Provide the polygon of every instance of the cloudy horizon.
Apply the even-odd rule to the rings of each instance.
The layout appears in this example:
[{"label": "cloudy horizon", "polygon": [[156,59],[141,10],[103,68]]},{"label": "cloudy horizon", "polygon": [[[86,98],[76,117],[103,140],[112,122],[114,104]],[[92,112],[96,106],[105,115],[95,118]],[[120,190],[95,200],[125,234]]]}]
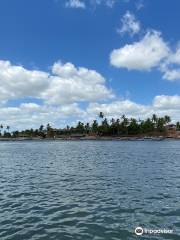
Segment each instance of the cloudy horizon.
[{"label": "cloudy horizon", "polygon": [[[150,116],[154,113],[160,116],[169,115],[174,122],[180,120],[180,40],[177,23],[179,18],[177,11],[179,4],[177,0],[173,6],[169,0],[164,5],[166,15],[159,20],[157,13],[161,6],[162,0],[157,3],[148,0],[136,1],[97,0],[93,1],[68,0],[60,1],[48,0],[38,3],[33,0],[27,6],[19,0],[13,2],[12,10],[8,11],[8,5],[5,1],[1,2],[0,26],[2,37],[0,41],[0,107],[1,115],[0,124],[11,126],[11,129],[38,128],[41,124],[45,125],[49,123],[55,127],[64,127],[68,124],[74,124],[78,121],[93,121],[101,110],[107,118],[119,117],[124,114],[128,117],[132,117],[144,119]],[[169,9],[174,10],[174,18],[171,18],[172,14]]]}]

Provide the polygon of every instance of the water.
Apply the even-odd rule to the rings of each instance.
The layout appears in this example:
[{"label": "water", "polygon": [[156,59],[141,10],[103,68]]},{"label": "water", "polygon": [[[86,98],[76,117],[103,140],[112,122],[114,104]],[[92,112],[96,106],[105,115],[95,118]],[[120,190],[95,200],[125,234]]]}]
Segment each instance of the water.
[{"label": "water", "polygon": [[[161,239],[180,239],[180,142],[176,141],[144,142],[93,141],[75,142],[69,142],[0,142],[0,240],[7,240],[72,240],[102,240]],[[173,230],[173,234],[148,235],[136,236],[133,231],[138,225],[150,229],[168,229]]]}]

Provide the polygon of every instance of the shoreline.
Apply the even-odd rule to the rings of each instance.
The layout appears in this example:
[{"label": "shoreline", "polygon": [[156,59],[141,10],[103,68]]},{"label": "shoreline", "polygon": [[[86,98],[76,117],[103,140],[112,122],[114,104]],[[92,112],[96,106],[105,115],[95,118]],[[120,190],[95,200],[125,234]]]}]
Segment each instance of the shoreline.
[{"label": "shoreline", "polygon": [[174,140],[180,140],[180,137],[146,137],[135,137],[130,136],[132,137],[70,137],[64,138],[66,137],[60,138],[44,138],[28,137],[10,138],[0,138],[0,142],[12,142],[31,141],[155,141]]}]

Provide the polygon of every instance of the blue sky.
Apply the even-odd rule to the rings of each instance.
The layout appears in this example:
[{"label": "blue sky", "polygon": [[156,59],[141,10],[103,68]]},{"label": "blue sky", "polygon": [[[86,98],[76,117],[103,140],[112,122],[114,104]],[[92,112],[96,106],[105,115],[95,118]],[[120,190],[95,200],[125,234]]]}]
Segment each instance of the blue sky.
[{"label": "blue sky", "polygon": [[33,0],[29,1],[19,0],[0,0],[0,30],[1,34],[0,41],[0,107],[3,114],[0,120],[3,124],[9,124],[13,128],[36,127],[42,123],[45,124],[49,122],[55,126],[62,126],[67,123],[85,119],[92,120],[97,114],[102,109],[107,117],[120,116],[124,113],[131,117],[146,117],[155,112],[161,115],[168,113],[175,120],[180,119],[180,95],[180,34],[178,25],[180,21],[180,0],[167,0],[86,0]]}]

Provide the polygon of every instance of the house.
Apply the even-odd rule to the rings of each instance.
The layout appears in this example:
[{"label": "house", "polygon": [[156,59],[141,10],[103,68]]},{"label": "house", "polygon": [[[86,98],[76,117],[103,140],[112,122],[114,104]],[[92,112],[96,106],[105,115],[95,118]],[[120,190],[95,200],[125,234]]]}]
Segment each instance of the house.
[{"label": "house", "polygon": [[177,128],[175,124],[168,124],[170,125],[166,125],[166,131],[167,137],[172,138],[177,138],[179,135],[179,131],[177,131]]}]

